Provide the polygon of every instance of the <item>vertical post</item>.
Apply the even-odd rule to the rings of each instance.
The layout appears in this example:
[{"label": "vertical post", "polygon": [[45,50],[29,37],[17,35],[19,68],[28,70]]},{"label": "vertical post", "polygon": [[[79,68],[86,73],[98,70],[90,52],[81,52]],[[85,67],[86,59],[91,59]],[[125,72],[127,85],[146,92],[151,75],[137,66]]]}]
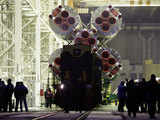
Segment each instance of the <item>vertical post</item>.
[{"label": "vertical post", "polygon": [[[49,39],[49,57],[51,55],[53,51],[53,46],[54,42],[53,39],[54,41],[53,37],[54,37],[50,32]],[[47,83],[47,87],[50,87],[50,81],[48,80],[51,80],[50,76],[50,72],[49,71],[51,70],[48,70],[48,74]],[[48,67],[48,69],[49,69],[49,68]],[[52,82],[51,83],[52,85]]]},{"label": "vertical post", "polygon": [[21,78],[23,74],[22,69],[23,62],[21,49],[22,47],[22,9],[21,0],[15,0],[15,32],[14,36],[15,48],[15,77],[16,75],[15,79],[16,81],[21,79],[22,80]]},{"label": "vertical post", "polygon": [[65,6],[65,1],[63,0],[61,0],[61,5],[64,6]]},{"label": "vertical post", "polygon": [[55,40],[56,39],[52,37],[54,37],[51,33],[49,36],[49,55],[51,55],[54,49],[54,45],[53,47]]},{"label": "vertical post", "polygon": [[141,62],[145,63],[146,55],[147,51],[146,53],[146,40],[142,33],[143,31],[140,30],[139,33],[139,39],[142,40],[142,59],[143,61]]},{"label": "vertical post", "polygon": [[146,56],[146,39],[142,39],[143,41],[142,46],[143,44],[143,64],[145,62]]},{"label": "vertical post", "polygon": [[153,42],[152,44],[153,37],[153,33],[150,33],[150,37],[148,39],[148,59],[152,59],[152,48],[153,50],[152,46]]},{"label": "vertical post", "polygon": [[151,58],[151,39],[147,39],[147,43],[148,47],[147,50],[148,48],[148,54],[147,59],[150,60]]},{"label": "vertical post", "polygon": [[35,35],[36,33],[35,38],[35,55],[36,63],[35,67],[36,65],[35,69],[36,73],[35,88],[35,106],[38,107],[40,106],[40,79],[41,81],[40,76],[40,61],[41,47],[40,48],[41,44],[40,37],[40,31],[41,33],[40,28],[40,0],[36,0],[36,30]]}]

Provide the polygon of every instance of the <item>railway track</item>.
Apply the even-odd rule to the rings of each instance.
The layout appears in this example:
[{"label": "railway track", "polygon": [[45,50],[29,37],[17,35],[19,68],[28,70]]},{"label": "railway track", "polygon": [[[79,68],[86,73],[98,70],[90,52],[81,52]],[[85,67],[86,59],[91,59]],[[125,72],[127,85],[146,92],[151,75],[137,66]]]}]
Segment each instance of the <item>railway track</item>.
[{"label": "railway track", "polygon": [[16,115],[24,115],[32,113],[30,112],[26,112],[28,113],[24,112],[19,112],[21,113],[14,112],[10,113],[6,112],[7,113],[1,113],[0,115],[0,119],[2,119],[2,120],[11,116]]},{"label": "railway track", "polygon": [[[71,113],[73,114],[68,113],[64,113],[64,111],[58,111],[53,113],[52,113],[40,116],[32,119],[33,120],[52,120],[50,119],[55,120],[64,120],[62,119],[69,120],[85,120],[88,116],[90,113],[89,111],[82,113],[73,113],[75,114]],[[67,117],[62,117],[62,116],[66,116]]]},{"label": "railway track", "polygon": [[44,115],[42,115],[38,117],[31,119],[34,120],[40,120],[44,118],[46,119],[46,118],[57,115],[59,113],[64,111],[56,111],[58,112],[51,113]]},{"label": "railway track", "polygon": [[75,118],[71,119],[72,120],[85,120],[88,116],[90,113],[90,111],[86,111],[88,112],[85,112],[81,114]]},{"label": "railway track", "polygon": [[20,112],[16,113],[15,112],[11,113],[1,113],[0,116],[0,120],[23,120],[21,119],[26,120],[85,120],[88,116],[90,113],[90,111],[85,112],[81,113],[72,111],[70,113],[66,113],[63,111],[54,111],[52,112],[47,113],[43,112],[22,112],[24,113]]}]

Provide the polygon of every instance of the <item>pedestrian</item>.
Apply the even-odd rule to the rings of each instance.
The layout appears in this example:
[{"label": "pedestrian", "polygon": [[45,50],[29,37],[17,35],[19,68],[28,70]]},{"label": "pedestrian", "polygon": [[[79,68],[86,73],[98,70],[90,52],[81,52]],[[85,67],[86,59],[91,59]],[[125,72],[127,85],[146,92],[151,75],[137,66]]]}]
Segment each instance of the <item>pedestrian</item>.
[{"label": "pedestrian", "polygon": [[4,80],[3,82],[1,78],[0,83],[0,112],[6,112],[6,101],[5,103],[6,99],[6,94],[5,96],[6,90],[6,86],[4,82]]},{"label": "pedestrian", "polygon": [[125,86],[127,86],[129,81],[128,78],[125,78]]},{"label": "pedestrian", "polygon": [[53,96],[51,89],[49,88],[47,88],[45,92],[45,100],[47,109],[49,106],[51,109]]},{"label": "pedestrian", "polygon": [[118,111],[120,112],[124,112],[124,108],[126,101],[126,90],[125,81],[121,81],[119,86],[118,87],[118,95],[117,93],[119,102],[118,107]]},{"label": "pedestrian", "polygon": [[135,87],[137,92],[136,95],[136,100],[137,104],[136,102],[137,106],[137,111],[135,112],[140,112],[141,110],[140,111],[142,98],[141,96],[141,92],[140,83],[141,79],[137,79],[135,80],[134,81]]},{"label": "pedestrian", "polygon": [[[28,88],[22,83],[24,82],[21,82],[22,93],[21,100],[23,105],[24,102],[25,111],[28,112],[28,107],[26,97],[28,93]],[[22,110],[23,112],[23,107]],[[21,103],[20,102],[20,104],[21,104]]]},{"label": "pedestrian", "polygon": [[2,100],[3,96],[3,92],[2,79],[0,77],[0,99],[1,97],[0,102],[0,112],[2,112],[2,104],[3,106]]},{"label": "pedestrian", "polygon": [[[160,94],[158,94],[157,99],[158,97],[157,101],[157,105],[158,109],[157,112],[160,113]],[[160,91],[160,83],[158,83],[158,91]]]},{"label": "pedestrian", "polygon": [[142,78],[142,79],[139,84],[139,91],[140,97],[139,95],[140,99],[140,104],[141,112],[147,112],[147,107],[146,94],[147,89],[146,86],[147,88],[147,83],[145,79],[146,78]]},{"label": "pedestrian", "polygon": [[27,111],[28,113],[28,108],[26,98],[27,93],[28,95],[28,88],[22,83],[24,82],[18,82],[17,81],[16,86],[14,90],[14,94],[16,99],[16,105],[15,109],[16,113],[18,110],[18,106],[20,102],[20,108],[21,112],[23,112],[23,108],[22,103],[24,103],[26,113]]},{"label": "pedestrian", "polygon": [[148,112],[150,116],[151,119],[155,118],[156,108],[156,103],[158,94],[157,96],[158,86],[158,84],[156,80],[156,75],[154,74],[152,74],[150,79],[147,84],[147,98],[148,108]]},{"label": "pedestrian", "polygon": [[6,98],[7,96],[6,103],[6,108],[7,110],[9,105],[9,112],[12,112],[12,96],[14,91],[14,87],[12,83],[10,82],[13,81],[9,78],[7,82],[8,82],[7,86],[6,87]]},{"label": "pedestrian", "polygon": [[133,79],[132,79],[128,82],[127,87],[127,105],[128,109],[127,107],[128,111],[128,115],[130,118],[132,113],[133,113],[133,117],[136,117],[136,113],[138,109],[138,104],[137,93],[138,93],[136,85]]},{"label": "pedestrian", "polygon": [[14,89],[14,95],[16,99],[16,101],[15,112],[18,112],[18,108],[20,100],[21,94],[20,82],[16,82],[16,85]]}]

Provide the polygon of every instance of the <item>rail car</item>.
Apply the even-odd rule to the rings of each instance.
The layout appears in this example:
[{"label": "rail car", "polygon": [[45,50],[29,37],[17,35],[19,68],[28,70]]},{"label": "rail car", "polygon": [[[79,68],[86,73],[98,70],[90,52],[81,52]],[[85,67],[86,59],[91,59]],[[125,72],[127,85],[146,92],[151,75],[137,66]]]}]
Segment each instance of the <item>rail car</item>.
[{"label": "rail car", "polygon": [[65,110],[67,112],[71,110],[75,110],[79,111],[86,110],[90,110],[95,107],[99,104],[101,103],[101,73],[102,65],[101,60],[96,54],[92,53],[91,54],[91,50],[89,46],[81,45],[65,45],[67,46],[63,46],[63,49],[61,54],[60,67],[61,72],[60,75],[61,80],[61,84],[57,86],[56,90],[55,99],[55,104],[59,106]]}]

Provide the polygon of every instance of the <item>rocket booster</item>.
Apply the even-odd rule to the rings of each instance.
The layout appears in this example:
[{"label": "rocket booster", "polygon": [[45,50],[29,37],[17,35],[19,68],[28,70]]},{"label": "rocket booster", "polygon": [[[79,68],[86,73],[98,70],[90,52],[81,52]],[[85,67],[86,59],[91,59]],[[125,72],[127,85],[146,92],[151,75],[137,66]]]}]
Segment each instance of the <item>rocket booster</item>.
[{"label": "rocket booster", "polygon": [[80,22],[80,17],[73,9],[66,6],[62,7],[63,6],[57,6],[59,7],[55,8],[49,16],[49,23],[52,30],[57,34],[63,37],[65,37],[69,35],[76,27]]},{"label": "rocket booster", "polygon": [[118,9],[115,8],[111,6],[105,7],[107,6],[99,8],[92,14],[92,22],[91,22],[92,24],[97,30],[101,36],[111,39],[112,38],[120,31],[122,23],[122,19],[121,14]]}]

